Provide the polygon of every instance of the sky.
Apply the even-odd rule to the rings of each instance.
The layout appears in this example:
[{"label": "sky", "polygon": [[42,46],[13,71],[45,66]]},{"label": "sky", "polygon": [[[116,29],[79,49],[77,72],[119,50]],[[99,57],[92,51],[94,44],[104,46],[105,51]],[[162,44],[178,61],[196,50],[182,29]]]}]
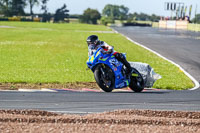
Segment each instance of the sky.
[{"label": "sky", "polygon": [[[85,10],[88,8],[96,9],[101,13],[106,4],[124,5],[129,8],[129,13],[135,13],[133,12],[142,13],[140,12],[145,13],[150,15],[153,14],[159,15],[167,17],[167,16],[171,16],[171,11],[166,11],[164,10],[164,6],[165,2],[181,2],[185,4],[188,8],[187,9],[187,14],[189,14],[189,6],[192,5],[192,17],[194,17],[196,6],[197,4],[197,13],[200,13],[200,0],[49,0],[48,3],[48,11],[51,13],[55,13],[56,9],[57,9],[63,6],[63,4],[66,4],[67,5],[67,9],[70,10],[69,14],[82,14],[84,10]],[[40,6],[35,6],[33,11],[36,13],[41,13]],[[29,8],[27,6],[26,11],[27,12],[29,12]]]}]

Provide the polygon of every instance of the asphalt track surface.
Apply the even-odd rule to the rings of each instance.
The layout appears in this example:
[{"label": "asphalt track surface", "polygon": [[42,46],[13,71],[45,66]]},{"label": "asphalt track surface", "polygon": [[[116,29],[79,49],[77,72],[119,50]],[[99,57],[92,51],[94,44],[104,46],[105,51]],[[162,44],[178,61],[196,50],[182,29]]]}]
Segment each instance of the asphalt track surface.
[{"label": "asphalt track surface", "polygon": [[195,111],[200,111],[200,100],[199,93],[200,95],[200,90],[188,91],[178,91],[160,90],[154,91],[156,90],[147,90],[141,93],[135,93],[131,91],[126,92],[122,91],[109,93],[101,92],[89,92],[87,91],[83,92],[71,91],[49,92],[0,92],[0,109],[36,109],[56,112],[60,113],[64,113],[83,114],[100,112],[117,110],[118,109],[141,109],[164,110],[172,110]]},{"label": "asphalt track surface", "polygon": [[146,27],[130,27],[126,26],[128,27],[114,27],[114,29],[120,33],[121,33],[133,40],[155,51],[165,57],[180,65],[186,71],[190,74],[199,82],[200,82],[200,32],[196,32],[181,30],[169,30],[156,28]]},{"label": "asphalt track surface", "polygon": [[[111,111],[121,109],[141,109],[164,110],[171,110],[194,111],[200,111],[200,89],[191,91],[191,90],[178,91],[166,90],[145,90],[140,93],[135,93],[131,91],[121,91],[109,93],[102,92],[88,91],[78,91],[68,90],[53,92],[30,92],[8,91],[0,91],[0,109],[34,109],[50,111],[62,113],[85,114],[90,113],[94,113],[107,111]],[[183,31],[181,32],[177,31],[163,30],[148,28],[133,28],[130,27],[126,28],[115,28],[119,31],[136,41],[140,43],[144,44],[149,47],[177,63],[181,65],[191,74],[196,78],[199,79],[199,60],[200,55],[199,51],[200,49],[199,45],[200,45],[199,39],[197,33]]]}]

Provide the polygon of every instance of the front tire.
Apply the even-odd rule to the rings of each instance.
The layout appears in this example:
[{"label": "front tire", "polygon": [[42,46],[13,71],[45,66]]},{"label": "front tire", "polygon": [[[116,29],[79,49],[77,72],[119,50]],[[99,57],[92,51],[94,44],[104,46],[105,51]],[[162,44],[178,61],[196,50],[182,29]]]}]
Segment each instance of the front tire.
[{"label": "front tire", "polygon": [[144,81],[142,75],[134,68],[133,67],[134,71],[132,74],[130,78],[131,78],[130,85],[129,86],[131,89],[132,90],[135,92],[141,92],[144,88]]},{"label": "front tire", "polygon": [[112,92],[113,89],[115,84],[115,79],[114,74],[111,68],[106,65],[102,64],[98,65],[94,71],[94,76],[96,81],[98,85],[103,91],[108,92]]}]

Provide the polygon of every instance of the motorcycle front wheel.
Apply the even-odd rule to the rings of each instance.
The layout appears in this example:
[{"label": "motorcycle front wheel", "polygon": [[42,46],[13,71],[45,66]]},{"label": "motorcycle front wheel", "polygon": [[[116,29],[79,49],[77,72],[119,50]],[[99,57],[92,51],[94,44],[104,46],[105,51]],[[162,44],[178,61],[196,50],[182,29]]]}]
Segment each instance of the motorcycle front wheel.
[{"label": "motorcycle front wheel", "polygon": [[141,92],[144,88],[144,81],[142,75],[134,68],[133,67],[134,71],[131,76],[130,79],[131,77],[130,86],[129,84],[130,89],[134,91],[135,92]]},{"label": "motorcycle front wheel", "polygon": [[113,90],[115,83],[115,77],[113,72],[111,68],[108,66],[104,64],[99,64],[94,71],[94,76],[96,81],[98,85],[103,91],[107,92],[111,92]]}]

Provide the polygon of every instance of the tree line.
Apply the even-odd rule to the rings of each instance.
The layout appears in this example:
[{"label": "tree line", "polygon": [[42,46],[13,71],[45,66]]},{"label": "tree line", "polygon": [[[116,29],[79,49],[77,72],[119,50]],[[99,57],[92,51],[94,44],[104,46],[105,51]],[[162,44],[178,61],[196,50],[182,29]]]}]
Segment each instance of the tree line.
[{"label": "tree line", "polygon": [[[32,21],[34,16],[33,7],[36,6],[40,6],[40,8],[42,12],[42,14],[39,14],[42,19],[43,22],[50,21],[50,20],[53,16],[54,20],[54,22],[64,21],[64,19],[69,17],[69,13],[68,15],[69,9],[68,11],[67,7],[65,3],[61,8],[57,9],[55,13],[53,15],[48,12],[47,4],[49,0],[0,0],[0,16],[1,14],[6,17],[21,16],[31,16]],[[29,14],[26,14],[24,10],[25,10],[26,7],[29,7],[30,11]]]},{"label": "tree line", "polygon": [[81,22],[96,24],[98,19],[100,19],[101,23],[106,25],[108,23],[114,23],[116,19],[117,20],[123,21],[125,20],[130,23],[136,21],[136,20],[145,21],[159,21],[161,17],[154,14],[150,15],[142,13],[138,14],[139,13],[129,13],[129,8],[124,6],[125,5],[113,5],[109,4],[105,6],[102,12],[102,14],[98,12],[98,10],[93,9],[89,8],[84,11],[83,15],[82,15],[79,17]]},{"label": "tree line", "polygon": [[29,6],[30,10],[30,15],[33,15],[33,7],[37,5],[38,6],[40,2],[41,4],[41,10],[43,10],[45,12],[47,9],[47,5],[46,5],[48,1],[49,0],[0,0],[0,13],[5,15],[6,16],[10,17],[15,16],[21,16],[25,15],[25,10],[24,12],[25,7]]}]

